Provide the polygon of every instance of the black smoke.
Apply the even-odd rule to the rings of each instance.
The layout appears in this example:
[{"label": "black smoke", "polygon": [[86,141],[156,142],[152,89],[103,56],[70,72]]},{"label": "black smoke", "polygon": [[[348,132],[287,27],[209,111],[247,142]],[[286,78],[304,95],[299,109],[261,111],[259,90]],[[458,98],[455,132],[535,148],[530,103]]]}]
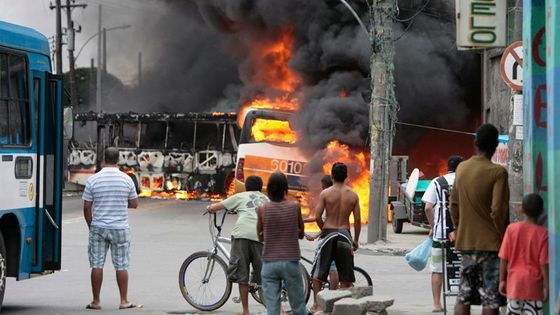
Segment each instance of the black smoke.
[{"label": "black smoke", "polygon": [[[111,111],[236,111],[240,104],[259,95],[274,97],[284,93],[258,80],[264,65],[252,63],[254,47],[264,43],[277,41],[288,28],[294,35],[293,54],[288,66],[303,79],[295,95],[300,100],[301,108],[294,123],[303,135],[304,146],[312,151],[324,147],[330,140],[339,140],[354,147],[366,148],[368,144],[368,118],[371,89],[369,74],[371,49],[368,37],[345,6],[338,0],[179,0],[149,1],[158,3],[158,14],[140,14],[134,23],[144,23],[143,28],[138,28],[133,38],[147,46],[142,85],[127,88],[106,107]],[[469,122],[478,117],[480,112],[480,87],[478,55],[472,53],[456,51],[453,2],[431,1],[419,15],[414,14],[423,7],[424,1],[401,0],[399,14],[394,21],[396,95],[400,110],[397,117],[401,121],[437,127],[469,128]],[[423,129],[398,127],[395,148],[405,148],[414,144],[415,137],[425,132]],[[367,26],[369,16],[366,1],[353,0],[349,1]],[[130,59],[130,52],[121,44],[118,48]]]}]

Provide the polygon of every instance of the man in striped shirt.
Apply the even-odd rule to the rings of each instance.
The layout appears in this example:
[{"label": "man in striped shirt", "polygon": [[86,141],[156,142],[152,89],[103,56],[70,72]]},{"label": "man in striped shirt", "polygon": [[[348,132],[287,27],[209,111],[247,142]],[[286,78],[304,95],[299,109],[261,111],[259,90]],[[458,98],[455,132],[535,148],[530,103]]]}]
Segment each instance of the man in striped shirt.
[{"label": "man in striped shirt", "polygon": [[82,198],[84,202],[84,216],[89,229],[88,250],[89,261],[91,269],[91,277],[93,296],[93,301],[85,307],[89,309],[101,309],[100,298],[100,293],[103,276],[103,268],[107,252],[110,246],[112,261],[116,271],[116,276],[120,294],[120,309],[139,307],[129,302],[127,298],[130,239],[130,233],[128,221],[128,208],[136,208],[138,204],[135,185],[129,176],[118,169],[119,152],[116,148],[110,147],[104,151],[104,166],[102,170],[89,178],[86,184]]}]

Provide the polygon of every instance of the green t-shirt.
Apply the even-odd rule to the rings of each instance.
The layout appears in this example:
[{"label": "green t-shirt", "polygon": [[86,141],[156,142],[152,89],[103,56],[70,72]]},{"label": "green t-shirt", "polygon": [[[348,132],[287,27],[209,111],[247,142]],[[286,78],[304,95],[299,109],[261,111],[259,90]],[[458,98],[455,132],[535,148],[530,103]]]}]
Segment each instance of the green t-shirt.
[{"label": "green t-shirt", "polygon": [[269,201],[265,195],[257,191],[250,191],[246,192],[242,192],[234,195],[221,202],[226,209],[237,211],[238,219],[232,231],[232,235],[236,238],[242,238],[257,241],[259,241],[256,228],[257,222],[257,209],[259,205]]}]

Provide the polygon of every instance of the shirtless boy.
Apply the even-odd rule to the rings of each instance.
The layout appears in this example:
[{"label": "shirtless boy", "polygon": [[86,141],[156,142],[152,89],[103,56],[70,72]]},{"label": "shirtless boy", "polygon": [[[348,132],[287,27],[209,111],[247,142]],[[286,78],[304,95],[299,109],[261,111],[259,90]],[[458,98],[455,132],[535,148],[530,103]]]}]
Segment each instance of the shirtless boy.
[{"label": "shirtless boy", "polygon": [[[317,252],[314,262],[312,271],[314,296],[315,298],[323,283],[327,281],[331,263],[335,262],[339,274],[340,288],[350,287],[355,280],[353,270],[354,265],[352,252],[358,248],[358,242],[361,229],[359,200],[358,196],[345,182],[347,175],[347,168],[345,164],[337,162],[332,167],[331,174],[334,184],[321,192],[315,210],[316,221],[321,230]],[[352,213],[354,217],[354,238],[352,241],[349,218]],[[320,310],[317,304],[314,304],[310,311],[315,312]],[[323,211],[326,211],[326,221],[322,220]]]}]

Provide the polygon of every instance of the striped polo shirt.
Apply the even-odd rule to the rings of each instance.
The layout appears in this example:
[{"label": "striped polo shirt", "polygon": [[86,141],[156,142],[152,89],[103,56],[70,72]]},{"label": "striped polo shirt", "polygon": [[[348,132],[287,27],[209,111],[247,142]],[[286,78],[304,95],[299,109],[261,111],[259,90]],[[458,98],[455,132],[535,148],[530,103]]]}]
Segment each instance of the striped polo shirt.
[{"label": "striped polo shirt", "polygon": [[271,202],[266,204],[263,222],[263,229],[264,243],[262,260],[266,261],[299,261],[300,257],[299,238],[298,239],[299,229],[298,225],[301,211],[299,203],[287,200],[280,202]]},{"label": "striped polo shirt", "polygon": [[87,181],[83,194],[82,199],[86,201],[93,201],[93,215],[92,226],[109,229],[123,229],[129,227],[128,220],[128,201],[137,198],[135,186],[131,178],[116,167],[104,167],[101,171],[91,176]]}]

